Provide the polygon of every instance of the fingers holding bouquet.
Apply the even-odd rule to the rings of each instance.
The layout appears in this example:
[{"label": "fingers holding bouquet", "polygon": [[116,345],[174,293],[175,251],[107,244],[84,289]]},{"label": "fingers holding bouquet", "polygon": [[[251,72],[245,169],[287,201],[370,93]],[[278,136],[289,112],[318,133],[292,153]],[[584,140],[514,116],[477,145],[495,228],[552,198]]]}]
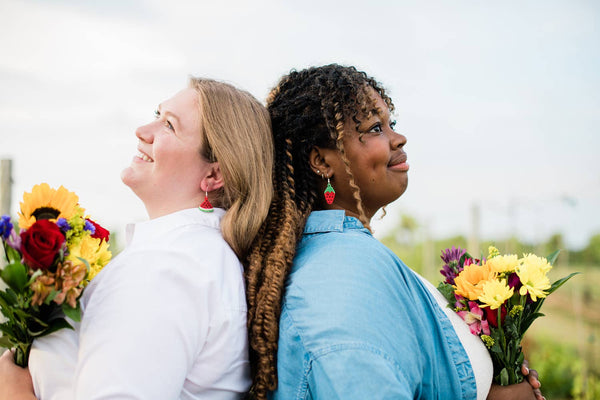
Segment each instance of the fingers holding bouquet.
[{"label": "fingers holding bouquet", "polygon": [[28,369],[17,366],[14,362],[14,356],[13,351],[7,349],[0,357],[0,400],[31,400],[35,399],[33,392],[33,383]]},{"label": "fingers holding bouquet", "polygon": [[533,388],[533,392],[536,397],[536,400],[545,400],[545,398],[542,394],[541,389],[541,383],[539,379],[538,372],[534,369],[529,369],[529,365],[528,360],[525,359],[521,367],[521,371],[526,380],[531,386]]}]

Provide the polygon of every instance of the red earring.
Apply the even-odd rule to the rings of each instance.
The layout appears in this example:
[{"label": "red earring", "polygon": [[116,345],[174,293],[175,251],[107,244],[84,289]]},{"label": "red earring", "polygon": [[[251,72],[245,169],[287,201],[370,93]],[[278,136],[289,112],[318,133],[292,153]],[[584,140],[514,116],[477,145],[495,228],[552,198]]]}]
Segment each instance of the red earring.
[{"label": "red earring", "polygon": [[200,204],[199,208],[201,211],[209,213],[214,211],[214,209],[208,198],[208,195],[206,191],[205,194],[206,192],[205,198],[201,205]]},{"label": "red earring", "polygon": [[327,203],[327,204],[331,204],[334,202],[335,196],[335,191],[331,185],[329,177],[327,179],[328,181],[327,186],[324,192],[324,196]]}]

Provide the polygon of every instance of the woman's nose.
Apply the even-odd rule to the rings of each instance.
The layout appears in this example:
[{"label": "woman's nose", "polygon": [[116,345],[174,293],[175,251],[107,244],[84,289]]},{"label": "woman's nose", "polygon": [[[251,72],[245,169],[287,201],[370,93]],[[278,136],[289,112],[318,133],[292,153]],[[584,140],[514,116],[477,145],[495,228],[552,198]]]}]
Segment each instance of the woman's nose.
[{"label": "woman's nose", "polygon": [[135,133],[138,138],[143,141],[148,143],[152,143],[153,139],[152,127],[152,123],[144,125],[143,125],[137,128]]},{"label": "woman's nose", "polygon": [[403,147],[406,144],[407,140],[406,136],[402,134],[394,132],[392,132],[390,140],[390,144],[393,149],[399,148]]}]

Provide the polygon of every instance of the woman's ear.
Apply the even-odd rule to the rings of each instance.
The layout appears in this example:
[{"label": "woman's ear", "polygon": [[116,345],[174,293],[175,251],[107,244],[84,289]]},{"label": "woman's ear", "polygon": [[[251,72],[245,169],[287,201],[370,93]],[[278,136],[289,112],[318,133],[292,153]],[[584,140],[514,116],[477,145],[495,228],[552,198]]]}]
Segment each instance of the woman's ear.
[{"label": "woman's ear", "polygon": [[318,175],[322,177],[329,177],[333,176],[334,172],[330,162],[327,161],[336,154],[336,150],[332,149],[322,148],[317,146],[313,146],[309,155],[309,163],[313,171]]},{"label": "woman's ear", "polygon": [[202,179],[201,184],[201,190],[208,192],[212,191],[222,188],[224,183],[222,174],[218,162],[215,162],[210,165],[209,173]]}]

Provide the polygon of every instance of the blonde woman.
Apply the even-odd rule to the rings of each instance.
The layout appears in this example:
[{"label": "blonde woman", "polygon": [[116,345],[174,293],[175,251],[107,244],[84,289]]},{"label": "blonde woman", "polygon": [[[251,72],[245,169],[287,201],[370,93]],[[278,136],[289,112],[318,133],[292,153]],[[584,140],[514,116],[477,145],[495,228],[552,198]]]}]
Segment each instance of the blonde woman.
[{"label": "blonde woman", "polygon": [[[242,397],[250,385],[243,271],[239,259],[244,258],[268,211],[272,192],[272,150],[269,114],[252,95],[226,84],[210,80],[192,78],[188,87],[158,106],[155,120],[135,130],[140,142],[131,165],[123,171],[121,178],[144,203],[150,220],[131,227],[128,247],[99,274],[85,291],[82,300],[83,318],[74,331],[62,330],[35,342],[30,357],[30,369],[35,396],[41,399],[232,399]],[[0,361],[0,399],[34,398],[27,371],[13,365],[6,354]]]}]

